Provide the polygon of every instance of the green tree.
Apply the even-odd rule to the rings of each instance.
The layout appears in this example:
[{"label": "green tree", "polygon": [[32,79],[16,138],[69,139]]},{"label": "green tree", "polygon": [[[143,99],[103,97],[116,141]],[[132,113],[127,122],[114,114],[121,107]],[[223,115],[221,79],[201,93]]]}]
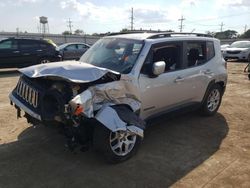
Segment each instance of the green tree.
[{"label": "green tree", "polygon": [[70,35],[71,34],[70,31],[65,31],[61,34],[66,35]]},{"label": "green tree", "polygon": [[247,31],[240,36],[240,38],[250,38],[250,29],[247,30]]},{"label": "green tree", "polygon": [[85,33],[83,32],[85,31],[79,29],[75,30],[74,34],[79,35],[83,35]]},{"label": "green tree", "polygon": [[120,32],[128,32],[129,30],[127,28],[123,28]]},{"label": "green tree", "polygon": [[219,32],[215,33],[215,37],[221,39],[228,39],[237,38],[238,34],[237,36],[237,31],[233,30],[225,30],[227,31]]}]

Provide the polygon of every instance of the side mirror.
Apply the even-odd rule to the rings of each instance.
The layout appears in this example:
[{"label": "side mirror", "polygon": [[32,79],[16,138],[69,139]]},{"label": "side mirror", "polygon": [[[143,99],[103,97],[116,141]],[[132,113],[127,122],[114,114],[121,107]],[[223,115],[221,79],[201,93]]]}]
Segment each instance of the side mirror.
[{"label": "side mirror", "polygon": [[166,64],[165,63],[164,61],[157,61],[159,62],[154,62],[152,68],[152,72],[155,76],[159,76],[160,74],[164,73]]}]

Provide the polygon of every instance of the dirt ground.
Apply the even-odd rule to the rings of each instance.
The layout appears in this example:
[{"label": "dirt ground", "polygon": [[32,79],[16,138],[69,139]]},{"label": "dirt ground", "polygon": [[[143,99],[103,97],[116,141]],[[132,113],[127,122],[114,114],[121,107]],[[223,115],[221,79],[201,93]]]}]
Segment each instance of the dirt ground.
[{"label": "dirt ground", "polygon": [[0,72],[0,188],[31,187],[41,188],[84,187],[127,187],[131,188],[136,187],[193,187],[250,187],[250,81],[243,73],[244,63],[228,63],[229,79],[226,92],[219,112],[213,117],[204,118],[194,113],[189,113],[172,118],[164,117],[156,119],[146,131],[144,141],[136,156],[125,162],[117,165],[109,165],[105,163],[92,151],[72,153],[64,148],[64,138],[56,128],[39,125],[34,127],[26,123],[24,118],[17,120],[15,109],[9,105],[8,94],[14,87],[18,78],[18,73],[14,71],[6,72]]}]

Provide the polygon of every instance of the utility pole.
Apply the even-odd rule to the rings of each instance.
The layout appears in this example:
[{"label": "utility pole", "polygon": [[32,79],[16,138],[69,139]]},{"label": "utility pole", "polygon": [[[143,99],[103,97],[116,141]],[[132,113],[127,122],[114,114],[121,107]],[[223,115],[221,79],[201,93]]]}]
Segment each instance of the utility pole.
[{"label": "utility pole", "polygon": [[19,28],[17,26],[16,31],[17,38],[19,35]]},{"label": "utility pole", "polygon": [[73,28],[72,21],[71,22],[70,17],[68,21],[67,20],[68,26],[67,24],[68,28],[69,26],[70,34],[72,34],[72,26]]},{"label": "utility pole", "polygon": [[245,33],[247,30],[247,25],[245,25],[244,30]]},{"label": "utility pole", "polygon": [[224,31],[223,30],[223,26],[224,26],[226,25],[222,22],[220,25],[220,32]]},{"label": "utility pole", "polygon": [[182,32],[184,24],[183,26],[183,22],[185,19],[183,16],[183,14],[180,19],[177,20],[181,22],[179,28],[180,28],[180,32]]},{"label": "utility pole", "polygon": [[134,30],[134,16],[133,7],[131,10],[131,18],[130,16],[131,22],[130,21],[131,26],[131,31]]}]

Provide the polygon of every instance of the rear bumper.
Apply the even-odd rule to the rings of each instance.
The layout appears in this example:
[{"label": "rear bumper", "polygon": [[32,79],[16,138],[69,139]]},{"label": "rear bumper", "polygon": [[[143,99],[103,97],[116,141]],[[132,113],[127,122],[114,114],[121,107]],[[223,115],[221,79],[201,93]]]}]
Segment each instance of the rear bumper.
[{"label": "rear bumper", "polygon": [[34,112],[27,107],[22,103],[11,93],[9,96],[10,101],[15,104],[15,106],[19,107],[21,109],[32,117],[36,119],[41,121],[41,116],[38,114]]}]

